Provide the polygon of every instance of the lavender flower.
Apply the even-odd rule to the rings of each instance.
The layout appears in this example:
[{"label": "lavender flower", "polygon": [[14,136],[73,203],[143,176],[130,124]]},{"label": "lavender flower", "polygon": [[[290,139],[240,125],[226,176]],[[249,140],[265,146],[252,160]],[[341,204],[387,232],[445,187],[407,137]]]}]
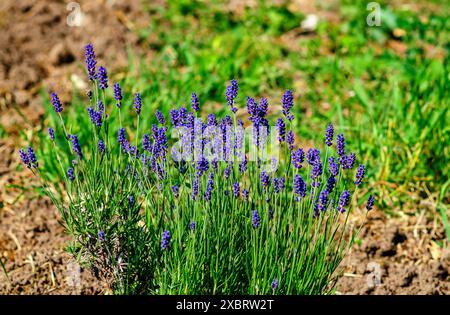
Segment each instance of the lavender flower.
[{"label": "lavender flower", "polygon": [[101,241],[103,241],[101,242],[105,241],[105,235],[104,231],[100,231],[98,232],[98,236],[100,240]]},{"label": "lavender flower", "polygon": [[356,159],[356,158],[355,154],[352,151],[350,154],[342,157],[341,156],[342,166],[345,169],[352,169],[355,163]]},{"label": "lavender flower", "polygon": [[231,167],[229,166],[227,166],[224,171],[224,176],[227,180],[228,179],[231,173]]},{"label": "lavender flower", "polygon": [[243,161],[239,164],[239,170],[242,175],[247,169],[247,158],[245,157]]},{"label": "lavender flower", "polygon": [[134,197],[133,195],[129,195],[128,200],[128,204],[129,208],[132,208],[134,204]]},{"label": "lavender flower", "polygon": [[235,182],[234,184],[233,182],[233,193],[234,197],[238,198],[240,195],[240,189],[239,182]]},{"label": "lavender flower", "polygon": [[339,134],[338,133],[336,142],[337,152],[338,156],[341,157],[345,155],[345,139],[343,135],[344,134]]},{"label": "lavender flower", "polygon": [[87,44],[85,47],[85,60],[87,68],[89,80],[92,81],[96,78],[95,68],[96,66],[96,58],[93,46],[92,44]]},{"label": "lavender flower", "polygon": [[268,186],[270,182],[270,178],[268,174],[264,171],[265,170],[261,171],[260,177],[260,181],[263,188],[266,189]]},{"label": "lavender flower", "polygon": [[360,186],[362,182],[365,174],[365,166],[362,164],[360,164],[357,169],[356,174],[355,185]]},{"label": "lavender flower", "polygon": [[259,214],[257,210],[253,210],[252,213],[252,224],[253,228],[257,228],[260,227],[261,223],[260,222],[260,218]]},{"label": "lavender flower", "polygon": [[196,200],[197,197],[199,192],[199,178],[197,175],[194,179],[192,187],[192,199],[195,200]]},{"label": "lavender flower", "polygon": [[277,279],[273,279],[273,281],[271,283],[271,287],[274,292],[276,292],[274,291],[278,288],[279,284],[279,281]]},{"label": "lavender flower", "polygon": [[244,188],[242,192],[243,199],[247,201],[249,197],[249,190]]},{"label": "lavender flower", "polygon": [[108,78],[106,70],[106,68],[102,66],[100,66],[98,70],[97,76],[99,83],[99,88],[103,90],[105,90],[107,87],[108,89]]},{"label": "lavender flower", "polygon": [[328,190],[324,189],[324,191],[323,189],[319,195],[318,202],[318,209],[321,211],[325,211],[328,205],[329,199],[329,194]]},{"label": "lavender flower", "polygon": [[75,177],[74,175],[74,171],[73,168],[68,168],[67,174],[69,178],[70,181],[74,181]]},{"label": "lavender flower", "polygon": [[125,129],[124,128],[120,128],[118,132],[118,143],[122,145],[123,147],[126,142],[127,142]]},{"label": "lavender flower", "polygon": [[190,229],[193,233],[195,230],[196,226],[196,222],[194,221],[190,223],[189,226]]},{"label": "lavender flower", "polygon": [[31,166],[28,156],[24,149],[20,149],[19,152],[19,154],[23,164],[28,168],[32,167]]},{"label": "lavender flower", "polygon": [[330,193],[332,192],[335,186],[336,182],[336,180],[334,176],[330,176],[327,181],[326,188]]},{"label": "lavender flower", "polygon": [[203,155],[197,163],[197,169],[199,172],[199,174],[201,174],[205,172],[209,169],[209,163],[207,159],[206,159]]},{"label": "lavender flower", "polygon": [[86,110],[88,110],[89,116],[92,123],[93,124],[98,127],[100,127],[102,124],[102,115],[101,113],[96,111],[91,106]]},{"label": "lavender flower", "polygon": [[303,149],[299,148],[300,149],[291,151],[291,158],[293,166],[297,169],[303,168],[302,167],[301,163],[303,163],[304,159],[304,153]]},{"label": "lavender flower", "polygon": [[285,137],[286,131],[286,127],[284,122],[282,118],[281,117],[277,120],[276,125],[278,132],[278,140],[280,143],[285,141],[286,135]]},{"label": "lavender flower", "polygon": [[217,126],[218,124],[216,116],[213,114],[209,114],[207,117],[207,125],[210,126]]},{"label": "lavender flower", "polygon": [[174,109],[173,108],[170,112],[171,121],[173,126],[177,127],[181,126],[179,117],[179,113],[178,110]]},{"label": "lavender flower", "polygon": [[119,83],[115,83],[113,87],[114,91],[114,98],[117,102],[117,107],[119,108],[121,107],[122,95],[122,91]]},{"label": "lavender flower", "polygon": [[328,169],[329,173],[333,176],[337,176],[339,171],[339,166],[336,161],[334,157],[329,157],[328,162]]},{"label": "lavender flower", "polygon": [[298,174],[295,174],[293,183],[294,193],[299,196],[295,199],[298,201],[302,198],[306,196],[306,188],[307,190],[306,184],[302,177]]},{"label": "lavender flower", "polygon": [[62,105],[58,96],[55,92],[52,92],[51,95],[51,103],[56,113],[59,113],[63,110]]},{"label": "lavender flower", "polygon": [[369,211],[373,209],[374,204],[375,200],[373,195],[370,195],[367,201],[366,207],[367,211]]},{"label": "lavender flower", "polygon": [[292,91],[288,90],[286,90],[282,98],[282,112],[289,121],[291,121],[293,120],[293,116],[294,115],[290,114],[290,111],[293,106],[293,95]]},{"label": "lavender flower", "polygon": [[162,234],[161,241],[161,246],[162,250],[166,250],[169,246],[171,238],[170,233],[170,232],[166,230],[164,230]]},{"label": "lavender flower", "polygon": [[306,157],[309,164],[312,165],[316,164],[316,162],[319,162],[320,164],[320,151],[316,148],[311,148],[309,149],[308,149]]},{"label": "lavender flower", "polygon": [[164,125],[165,123],[165,119],[162,113],[163,112],[161,112],[158,110],[157,109],[155,116],[156,114],[156,117],[158,121],[161,125]]},{"label": "lavender flower", "polygon": [[136,93],[135,95],[134,102],[134,107],[137,115],[140,115],[142,103],[140,93]]},{"label": "lavender flower", "polygon": [[294,134],[292,130],[289,130],[286,135],[286,142],[290,151],[292,151],[294,147],[295,138]]},{"label": "lavender flower", "polygon": [[71,135],[72,142],[72,146],[74,153],[76,153],[78,156],[80,160],[81,160],[83,156],[82,154],[81,147],[79,143],[78,136],[76,135]]},{"label": "lavender flower", "polygon": [[50,127],[49,129],[48,127],[48,133],[51,140],[52,141],[54,141],[55,138],[54,129]]},{"label": "lavender flower", "polygon": [[34,168],[37,168],[38,166],[37,159],[34,151],[33,148],[29,147],[28,146],[27,152],[29,164]]},{"label": "lavender flower", "polygon": [[237,113],[237,109],[234,105],[234,101],[237,96],[238,92],[238,85],[237,81],[233,79],[234,80],[231,80],[226,90],[226,98],[228,105],[231,109],[233,113]]},{"label": "lavender flower", "polygon": [[105,144],[103,140],[99,140],[98,145],[98,151],[102,154],[106,153],[105,152]]},{"label": "lavender flower", "polygon": [[284,177],[276,178],[276,176],[273,180],[274,192],[277,193],[282,192],[284,189],[285,180]]},{"label": "lavender flower", "polygon": [[326,128],[325,137],[325,142],[327,146],[331,146],[333,142],[334,130],[333,124],[329,123]]},{"label": "lavender flower", "polygon": [[351,196],[349,191],[348,190],[344,190],[341,194],[339,200],[339,202],[337,210],[342,213],[346,212],[345,211],[345,208],[348,207],[348,206],[350,202],[350,198]]},{"label": "lavender flower", "polygon": [[197,113],[200,109],[199,100],[197,95],[196,93],[192,93],[191,98],[191,106],[192,110],[196,111]]},{"label": "lavender flower", "polygon": [[208,201],[212,200],[211,199],[212,190],[214,189],[214,181],[213,174],[214,173],[210,172],[208,178],[207,186],[206,188],[205,195],[205,199]]},{"label": "lavender flower", "polygon": [[177,185],[173,185],[172,187],[172,191],[174,195],[175,198],[178,198],[179,194],[179,186]]},{"label": "lavender flower", "polygon": [[311,174],[310,176],[312,180],[314,180],[318,177],[322,175],[322,163],[319,161],[318,161],[314,163],[311,170]]}]

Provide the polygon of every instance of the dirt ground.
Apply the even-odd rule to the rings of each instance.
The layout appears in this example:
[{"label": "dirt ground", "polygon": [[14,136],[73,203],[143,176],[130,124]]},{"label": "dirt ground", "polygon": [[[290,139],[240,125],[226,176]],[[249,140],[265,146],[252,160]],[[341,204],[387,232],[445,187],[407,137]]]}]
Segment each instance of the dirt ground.
[{"label": "dirt ground", "polygon": [[[18,171],[17,147],[22,144],[18,135],[20,129],[31,130],[33,124],[40,121],[42,114],[41,99],[38,94],[41,87],[58,90],[64,101],[69,100],[71,87],[84,75],[81,66],[83,44],[92,41],[99,56],[99,64],[114,65],[115,69],[126,66],[126,46],[130,45],[139,52],[141,43],[131,30],[145,21],[137,6],[137,1],[118,1],[111,7],[108,1],[82,1],[84,18],[81,27],[69,27],[65,18],[68,12],[65,3],[60,1],[36,1],[32,7],[28,1],[2,1],[0,5],[0,26],[2,33],[0,41],[0,122],[10,136],[0,140],[0,258],[5,261],[8,277],[0,270],[0,294],[109,294],[110,290],[87,271],[80,268],[64,250],[70,239],[58,221],[59,215],[47,198],[39,198],[30,190],[23,190],[21,186],[38,185],[29,171]],[[442,226],[434,214],[433,199],[413,202],[395,218],[388,218],[382,211],[375,209],[371,212],[360,234],[360,241],[351,250],[350,255],[343,263],[344,272],[337,285],[338,294],[450,294],[450,253],[438,245],[446,242]],[[364,217],[362,212],[355,215],[355,224],[359,224]]]}]

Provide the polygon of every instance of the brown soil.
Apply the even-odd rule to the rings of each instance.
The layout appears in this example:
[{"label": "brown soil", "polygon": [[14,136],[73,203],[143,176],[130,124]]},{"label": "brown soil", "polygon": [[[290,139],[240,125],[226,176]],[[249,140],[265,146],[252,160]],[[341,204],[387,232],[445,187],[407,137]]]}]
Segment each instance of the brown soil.
[{"label": "brown soil", "polygon": [[[422,205],[415,205],[419,210],[412,214],[397,218],[387,218],[382,211],[374,210],[369,213],[368,219],[359,236],[361,243],[353,246],[343,264],[345,270],[343,276],[339,279],[337,289],[339,294],[450,294],[450,255],[441,222],[437,222],[438,214],[433,215],[432,210],[426,208]],[[444,244],[441,248],[439,243]]]},{"label": "brown soil", "polygon": [[[48,199],[39,197],[33,192],[24,188],[38,184],[29,171],[20,171],[18,167],[17,147],[21,145],[18,130],[34,125],[41,117],[42,111],[41,100],[37,93],[41,87],[57,90],[65,102],[70,99],[73,84],[82,81],[84,74],[79,62],[83,58],[82,54],[84,43],[93,42],[99,57],[99,64],[114,65],[114,70],[126,65],[126,46],[130,45],[140,51],[139,40],[130,30],[147,21],[138,6],[138,0],[128,1],[115,1],[112,7],[105,1],[79,1],[85,18],[81,27],[69,27],[66,22],[67,13],[66,4],[60,1],[35,1],[32,6],[26,1],[15,1],[9,0],[0,2],[0,28],[2,32],[0,44],[0,122],[10,137],[0,140],[0,256],[8,272],[8,277],[0,270],[0,294],[110,294],[106,286],[85,270],[81,269],[64,250],[70,240],[58,222],[59,215]],[[388,218],[380,211],[376,209],[371,212],[359,238],[360,242],[351,249],[350,255],[343,263],[344,273],[338,282],[338,294],[450,294],[450,270],[448,245],[440,222],[436,221],[439,216],[433,212],[435,208],[432,201],[408,205],[415,212],[395,211],[403,215],[398,218]],[[377,273],[379,266],[380,282],[377,286],[368,285],[368,278]],[[355,224],[362,222],[363,213],[355,213]],[[20,105],[23,116],[15,110],[15,104]],[[77,285],[77,269],[81,281]],[[106,53],[110,59],[105,60]],[[25,134],[30,137],[31,131]]]}]

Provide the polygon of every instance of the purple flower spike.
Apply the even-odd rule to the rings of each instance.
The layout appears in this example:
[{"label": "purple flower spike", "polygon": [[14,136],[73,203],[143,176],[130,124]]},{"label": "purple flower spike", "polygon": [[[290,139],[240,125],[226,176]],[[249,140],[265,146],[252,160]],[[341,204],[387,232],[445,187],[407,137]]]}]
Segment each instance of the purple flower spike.
[{"label": "purple flower spike", "polygon": [[78,137],[77,135],[73,135],[71,136],[72,142],[72,146],[74,153],[76,153],[78,156],[80,160],[81,160],[83,156],[82,154],[81,147],[79,143]]},{"label": "purple flower spike", "polygon": [[279,285],[279,281],[277,279],[273,279],[273,281],[271,283],[271,287],[274,292],[278,287]]},{"label": "purple flower spike", "polygon": [[98,236],[100,240],[101,241],[103,241],[101,242],[105,241],[105,235],[104,231],[100,231],[98,232]]},{"label": "purple flower spike", "polygon": [[195,200],[196,200],[197,197],[199,192],[199,178],[197,175],[194,179],[192,187],[192,199]]},{"label": "purple flower spike", "polygon": [[85,60],[88,73],[89,80],[92,81],[96,78],[95,68],[96,66],[96,58],[93,46],[92,44],[87,44],[85,47]]},{"label": "purple flower spike", "polygon": [[19,154],[21,158],[23,164],[28,168],[32,167],[31,166],[28,156],[24,149],[20,149],[19,152]]},{"label": "purple flower spike", "polygon": [[335,186],[336,182],[336,180],[334,176],[330,176],[327,181],[326,188],[330,193],[332,192]]},{"label": "purple flower spike", "polygon": [[292,151],[294,147],[295,138],[294,134],[292,130],[289,130],[287,133],[286,138],[286,142],[290,151]]},{"label": "purple flower spike", "polygon": [[243,199],[247,201],[249,197],[249,192],[250,194],[249,190],[244,188],[242,192]]},{"label": "purple flower spike", "polygon": [[51,103],[56,113],[59,113],[63,110],[62,105],[58,96],[55,92],[52,92],[51,95]]},{"label": "purple flower spike", "polygon": [[329,199],[329,194],[328,190],[325,189],[324,191],[323,189],[319,195],[318,203],[318,207],[320,211],[326,211],[328,205]]},{"label": "purple flower spike", "polygon": [[140,93],[136,93],[135,95],[134,102],[134,107],[137,115],[140,115],[142,103]]},{"label": "purple flower spike", "polygon": [[99,88],[103,90],[105,90],[107,87],[108,89],[108,78],[106,70],[106,68],[102,66],[100,67],[99,67],[97,76],[99,83]]},{"label": "purple flower spike", "polygon": [[329,173],[333,176],[337,176],[339,171],[339,166],[336,161],[334,157],[329,157],[328,162],[328,169]]},{"label": "purple flower spike", "polygon": [[291,151],[291,157],[293,166],[297,169],[303,168],[302,167],[301,163],[303,163],[304,159],[304,154],[305,156],[303,149],[299,148],[300,149]]},{"label": "purple flower spike", "polygon": [[336,141],[337,153],[339,157],[341,157],[345,156],[345,139],[343,135],[344,134],[338,134],[337,137]]},{"label": "purple flower spike", "polygon": [[369,211],[373,209],[374,204],[375,200],[373,195],[370,195],[367,201],[366,207],[367,211]]},{"label": "purple flower spike", "polygon": [[208,177],[207,188],[206,186],[205,196],[205,200],[210,201],[211,199],[212,190],[214,189],[214,181],[213,174],[214,173],[210,172]]},{"label": "purple flower spike", "polygon": [[234,197],[238,198],[240,195],[240,189],[239,182],[235,182],[234,184],[233,182],[233,193]]},{"label": "purple flower spike", "polygon": [[52,141],[54,141],[55,138],[54,129],[50,127],[49,129],[48,127],[48,133],[51,140]]},{"label": "purple flower spike", "polygon": [[216,116],[213,114],[209,114],[207,117],[207,125],[210,126],[217,126],[218,124]]},{"label": "purple flower spike", "polygon": [[192,110],[196,111],[197,113],[200,109],[199,100],[197,95],[196,93],[192,93],[191,98],[191,106]]},{"label": "purple flower spike", "polygon": [[227,88],[225,93],[228,106],[230,107],[233,113],[236,113],[237,109],[234,105],[234,101],[237,96],[238,92],[238,85],[237,81],[233,79],[233,80],[230,81],[230,83]]},{"label": "purple flower spike", "polygon": [[75,177],[73,168],[68,168],[67,174],[70,181],[74,181]]},{"label": "purple flower spike", "polygon": [[260,181],[263,188],[266,189],[268,186],[270,181],[270,177],[269,176],[266,172],[266,171],[262,170],[264,171],[261,171],[260,177]]},{"label": "purple flower spike", "polygon": [[359,186],[360,184],[361,186],[365,173],[365,168],[363,164],[361,164],[360,166],[359,164],[356,174],[355,185]]},{"label": "purple flower spike", "polygon": [[333,124],[329,123],[326,128],[325,137],[325,142],[327,146],[331,146],[333,142],[334,130]]},{"label": "purple flower spike", "polygon": [[162,234],[161,241],[161,246],[162,250],[166,250],[169,246],[171,238],[170,233],[169,231],[165,230],[164,231]]},{"label": "purple flower spike", "polygon": [[302,177],[299,174],[295,174],[294,176],[294,180],[293,184],[294,192],[297,196],[296,200],[298,201],[302,198],[306,196],[306,188],[307,190],[306,184]]},{"label": "purple flower spike", "polygon": [[285,141],[286,126],[282,118],[281,117],[277,119],[276,125],[278,132],[278,140],[280,143]]},{"label": "purple flower spike", "polygon": [[106,153],[105,152],[105,144],[103,140],[99,140],[98,145],[98,151],[102,154]]},{"label": "purple flower spike", "polygon": [[195,230],[196,226],[196,222],[194,221],[190,223],[189,226],[190,229],[193,233]]},{"label": "purple flower spike", "polygon": [[156,117],[158,121],[161,125],[164,125],[165,123],[165,119],[162,113],[163,112],[161,112],[158,110],[157,109],[155,116],[156,114]]},{"label": "purple flower spike", "polygon": [[34,151],[33,148],[29,147],[28,146],[27,152],[29,164],[34,168],[37,168],[38,166],[37,159]]},{"label": "purple flower spike", "polygon": [[342,213],[346,212],[345,211],[345,208],[348,207],[348,206],[350,202],[350,198],[351,196],[349,191],[348,190],[344,190],[341,194],[339,200],[339,202],[337,210]]},{"label": "purple flower spike", "polygon": [[294,99],[292,91],[288,90],[286,90],[282,98],[282,112],[290,122],[291,120],[292,122],[293,116],[290,112],[290,111],[293,106],[293,99]]},{"label": "purple flower spike", "polygon": [[312,165],[316,164],[316,162],[320,162],[320,151],[316,148],[312,148],[308,149],[306,157],[309,164]]},{"label": "purple flower spike", "polygon": [[174,195],[175,198],[178,198],[179,194],[179,186],[177,185],[173,185],[172,187],[172,191]]},{"label": "purple flower spike", "polygon": [[252,225],[254,229],[255,227],[255,229],[259,227],[260,227],[261,223],[260,222],[260,218],[259,214],[257,210],[253,210],[252,213]]},{"label": "purple flower spike", "polygon": [[115,83],[114,86],[114,98],[117,102],[117,107],[119,108],[121,107],[122,95],[122,91],[119,83]]}]

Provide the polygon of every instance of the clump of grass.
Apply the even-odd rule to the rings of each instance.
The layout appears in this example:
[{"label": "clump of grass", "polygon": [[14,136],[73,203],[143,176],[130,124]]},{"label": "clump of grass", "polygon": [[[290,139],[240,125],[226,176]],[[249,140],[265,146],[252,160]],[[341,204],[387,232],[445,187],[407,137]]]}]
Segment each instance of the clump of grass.
[{"label": "clump of grass", "polygon": [[[54,92],[50,98],[61,125],[49,128],[50,152],[46,152],[64,176],[65,194],[60,197],[32,148],[20,150],[21,160],[32,172],[42,178],[45,190],[59,210],[65,227],[74,239],[70,251],[83,262],[88,264],[97,275],[108,281],[117,294],[324,294],[332,292],[337,269],[358,231],[347,225],[353,199],[364,181],[365,165],[356,166],[356,155],[346,148],[344,134],[335,135],[334,125],[328,124],[323,137],[325,150],[296,148],[295,134],[292,129],[294,96],[288,89],[282,97],[282,114],[273,127],[267,118],[269,103],[267,99],[246,98],[247,122],[238,119],[238,83],[233,79],[225,91],[226,104],[232,113],[221,118],[210,112],[206,120],[200,116],[201,98],[194,92],[191,97],[191,112],[184,107],[170,110],[170,120],[157,110],[156,123],[149,127],[141,123],[141,108],[145,106],[139,93],[134,93],[132,105],[136,121],[136,128],[123,125],[122,112],[126,105],[120,85],[115,82],[112,93],[105,67],[97,67],[93,45],[86,45],[86,63],[91,89],[88,93],[89,105],[85,110],[90,122],[90,137],[81,139],[71,131],[76,129],[62,117],[63,106]],[[374,198],[370,195],[366,207],[368,211],[373,208]],[[70,148],[70,157],[61,157]],[[119,126],[118,130],[110,130],[115,125]]]}]

